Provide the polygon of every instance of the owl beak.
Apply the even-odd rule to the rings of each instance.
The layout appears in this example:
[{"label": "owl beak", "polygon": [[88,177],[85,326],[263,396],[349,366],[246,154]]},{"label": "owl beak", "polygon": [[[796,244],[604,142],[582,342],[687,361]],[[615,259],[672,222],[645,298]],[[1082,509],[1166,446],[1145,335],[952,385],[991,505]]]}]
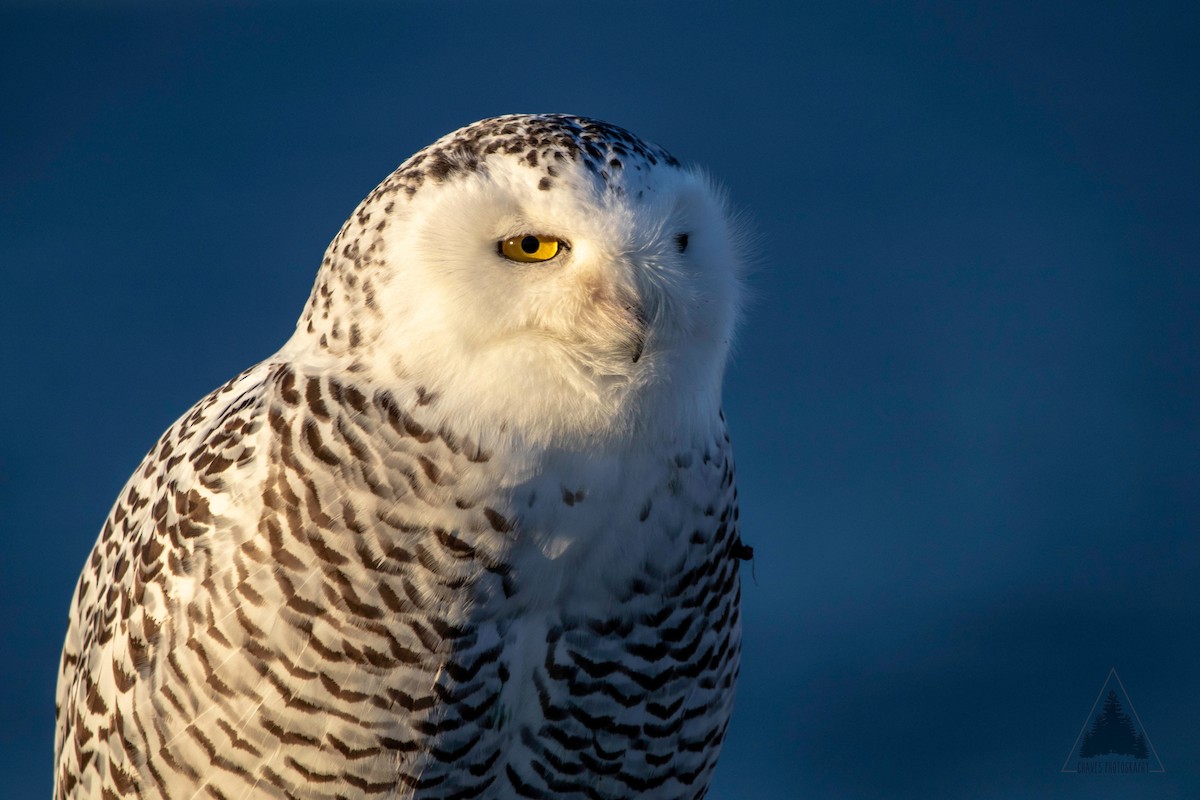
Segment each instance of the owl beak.
[{"label": "owl beak", "polygon": [[645,337],[644,333],[639,333],[635,339],[632,357],[632,363],[638,363],[644,349],[645,341]]},{"label": "owl beak", "polygon": [[626,311],[630,314],[635,323],[634,337],[632,343],[632,363],[637,363],[643,354],[648,334],[648,320],[644,310],[640,305],[626,306]]}]

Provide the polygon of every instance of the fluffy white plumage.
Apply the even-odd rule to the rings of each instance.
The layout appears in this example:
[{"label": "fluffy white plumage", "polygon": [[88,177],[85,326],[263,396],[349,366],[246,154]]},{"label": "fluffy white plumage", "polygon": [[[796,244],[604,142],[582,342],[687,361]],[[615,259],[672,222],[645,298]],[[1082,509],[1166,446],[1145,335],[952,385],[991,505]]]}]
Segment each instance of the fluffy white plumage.
[{"label": "fluffy white plumage", "polygon": [[[78,585],[59,680],[56,797],[137,796],[197,797],[703,797],[728,723],[739,659],[738,560],[749,552],[738,537],[733,467],[720,402],[721,380],[738,305],[738,252],[722,202],[702,176],[614,125],[563,115],[514,116],[476,122],[416,154],[365,199],[331,244],[296,334],[279,352],[204,399],[163,436],[120,496]],[[533,236],[558,252],[546,261],[515,260],[504,244]]]}]

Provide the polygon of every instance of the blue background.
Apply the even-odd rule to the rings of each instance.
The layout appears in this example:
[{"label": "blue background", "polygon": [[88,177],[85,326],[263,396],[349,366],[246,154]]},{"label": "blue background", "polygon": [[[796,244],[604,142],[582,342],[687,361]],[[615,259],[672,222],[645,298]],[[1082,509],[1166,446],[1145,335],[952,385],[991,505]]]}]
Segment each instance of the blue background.
[{"label": "blue background", "polygon": [[[567,111],[611,120],[712,171],[757,231],[752,303],[727,380],[727,407],[739,460],[745,538],[758,553],[745,593],[745,654],[738,706],[712,794],[713,798],[1169,798],[1200,794],[1200,158],[1200,24],[1194,3],[837,3],[814,4],[573,3],[315,4],[7,6],[0,10],[0,412],[4,421],[0,453],[0,768],[6,797],[49,796],[55,671],[73,583],[116,493],[157,435],[204,393],[273,351],[290,335],[326,245],[358,200],[410,153],[460,125],[502,112]],[[1087,776],[1059,772],[1110,668],[1115,666],[1167,771],[1159,775]]]}]

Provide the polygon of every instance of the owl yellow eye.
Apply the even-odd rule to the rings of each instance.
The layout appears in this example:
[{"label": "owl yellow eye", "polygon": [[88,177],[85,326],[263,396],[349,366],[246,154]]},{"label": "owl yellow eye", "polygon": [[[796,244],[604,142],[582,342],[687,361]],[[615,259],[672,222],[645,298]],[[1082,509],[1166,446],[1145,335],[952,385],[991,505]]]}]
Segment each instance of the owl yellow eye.
[{"label": "owl yellow eye", "polygon": [[551,237],[529,234],[502,240],[498,247],[500,254],[509,260],[526,263],[546,261],[556,256],[565,244],[559,240]]}]

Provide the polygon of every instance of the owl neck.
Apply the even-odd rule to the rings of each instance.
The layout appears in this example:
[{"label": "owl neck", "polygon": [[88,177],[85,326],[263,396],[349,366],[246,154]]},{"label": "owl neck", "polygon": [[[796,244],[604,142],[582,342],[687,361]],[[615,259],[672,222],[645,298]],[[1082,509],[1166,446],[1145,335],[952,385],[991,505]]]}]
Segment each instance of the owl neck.
[{"label": "owl neck", "polygon": [[372,218],[381,216],[376,208],[378,201],[371,196],[364,200],[342,227],[326,250],[311,293],[288,347],[297,352],[305,352],[362,362],[370,359],[377,342],[386,329],[386,321],[377,303],[378,277],[385,247],[380,224],[372,225]]},{"label": "owl neck", "polygon": [[720,373],[716,370],[680,369],[671,372],[649,360],[640,379],[582,382],[536,370],[520,371],[512,365],[488,370],[480,366],[425,370],[425,365],[401,358],[363,358],[360,354],[340,354],[315,344],[310,337],[297,336],[278,354],[303,374],[334,377],[343,385],[354,386],[367,397],[382,391],[392,396],[400,408],[421,418],[424,427],[442,428],[473,440],[489,451],[529,454],[564,451],[610,454],[648,452],[709,440],[721,427]]}]

